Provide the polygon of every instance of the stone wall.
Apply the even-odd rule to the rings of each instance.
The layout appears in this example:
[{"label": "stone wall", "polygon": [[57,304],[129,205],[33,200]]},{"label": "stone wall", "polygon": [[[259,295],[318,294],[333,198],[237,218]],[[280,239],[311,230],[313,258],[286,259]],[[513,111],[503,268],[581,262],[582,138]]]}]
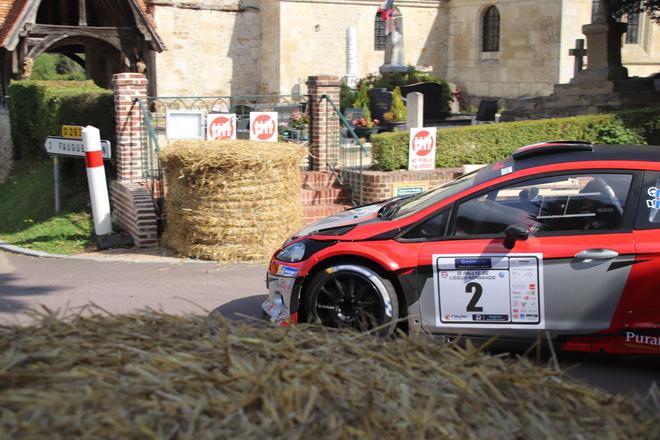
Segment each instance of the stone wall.
[{"label": "stone wall", "polygon": [[[273,45],[272,49],[264,52],[261,62],[263,91],[291,94],[301,90],[297,87],[311,74],[319,72],[341,77],[346,76],[346,27],[352,26],[356,27],[358,60],[357,72],[358,78],[377,71],[384,62],[384,51],[374,50],[374,21],[378,7],[382,4],[382,0],[304,0],[280,0],[268,8],[268,14],[263,14],[264,32],[273,33],[264,43]],[[428,67],[432,71],[441,72],[445,66],[446,39],[445,24],[446,16],[440,0],[421,0],[417,1],[397,1],[395,5],[403,15],[404,51],[406,64]],[[279,78],[279,89],[268,83],[273,76]],[[270,31],[265,26],[273,26]],[[271,37],[273,42],[267,43]]]},{"label": "stone wall", "polygon": [[257,92],[259,81],[259,59],[261,55],[261,20],[259,10],[259,0],[156,0],[150,3],[159,34],[168,50],[156,55],[156,72],[157,84],[156,93],[160,96],[223,96],[243,94],[253,94]]},{"label": "stone wall", "polygon": [[[447,3],[449,44],[447,56],[449,63],[446,73],[446,78],[471,95],[510,98],[522,96],[544,95],[552,93],[552,86],[558,81],[560,64],[561,0],[502,0],[495,2],[491,0],[465,0]],[[486,8],[496,3],[500,14],[500,52],[481,52],[481,17]]]},{"label": "stone wall", "polygon": [[[394,189],[395,186],[409,184],[419,184],[427,189],[431,189],[455,178],[462,174],[462,168],[442,168],[428,171],[410,171],[406,170],[392,171],[388,172],[367,170],[363,171],[363,180],[362,184],[363,198],[362,203],[365,204],[376,202],[388,199],[396,195]],[[341,170],[341,176],[344,181],[351,189],[354,200],[359,201],[359,172],[349,169]]]}]

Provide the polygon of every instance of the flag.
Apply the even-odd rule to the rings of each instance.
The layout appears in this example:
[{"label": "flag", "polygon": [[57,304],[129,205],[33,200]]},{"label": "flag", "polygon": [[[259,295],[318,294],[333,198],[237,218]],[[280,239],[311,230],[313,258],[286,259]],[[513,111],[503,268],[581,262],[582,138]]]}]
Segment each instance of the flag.
[{"label": "flag", "polygon": [[392,30],[392,19],[395,13],[395,9],[393,4],[395,0],[387,0],[379,7],[378,12],[380,15],[381,20],[388,23],[387,29],[389,34]]},{"label": "flag", "polygon": [[394,1],[395,0],[387,0],[379,7],[378,11],[380,14],[381,19],[384,21],[391,20],[394,14],[395,10],[393,5]]}]

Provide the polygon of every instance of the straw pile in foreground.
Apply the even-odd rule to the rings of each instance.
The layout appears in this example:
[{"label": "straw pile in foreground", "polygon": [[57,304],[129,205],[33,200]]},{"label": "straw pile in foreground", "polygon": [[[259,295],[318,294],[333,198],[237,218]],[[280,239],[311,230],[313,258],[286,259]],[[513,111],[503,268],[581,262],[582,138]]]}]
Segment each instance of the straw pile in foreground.
[{"label": "straw pile in foreground", "polygon": [[266,260],[296,230],[302,225],[302,205],[300,199],[301,178],[299,165],[305,151],[302,147],[290,144],[243,141],[179,141],[163,150],[161,157],[168,185],[168,193],[165,210],[167,219],[163,243],[182,255],[225,262]]},{"label": "straw pile in foreground", "polygon": [[185,318],[152,312],[127,316],[92,316],[61,320],[46,316],[33,327],[0,327],[0,437],[170,438],[405,439],[417,438],[506,439],[654,439],[660,438],[658,407],[642,409],[635,399],[615,396],[572,382],[557,371],[532,365],[529,361],[487,355],[474,348],[461,349],[426,340],[398,339],[390,342],[357,333],[331,332],[304,326],[289,328],[243,323],[229,323],[221,319]]}]

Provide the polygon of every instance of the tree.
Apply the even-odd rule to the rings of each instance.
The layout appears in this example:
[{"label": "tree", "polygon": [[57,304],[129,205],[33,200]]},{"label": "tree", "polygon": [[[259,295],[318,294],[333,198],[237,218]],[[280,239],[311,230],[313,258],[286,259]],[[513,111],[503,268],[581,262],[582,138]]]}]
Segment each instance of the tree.
[{"label": "tree", "polygon": [[612,21],[616,21],[617,18],[627,13],[646,12],[652,20],[660,24],[660,0],[605,0],[607,1],[600,0],[605,6],[610,8],[609,16]]}]

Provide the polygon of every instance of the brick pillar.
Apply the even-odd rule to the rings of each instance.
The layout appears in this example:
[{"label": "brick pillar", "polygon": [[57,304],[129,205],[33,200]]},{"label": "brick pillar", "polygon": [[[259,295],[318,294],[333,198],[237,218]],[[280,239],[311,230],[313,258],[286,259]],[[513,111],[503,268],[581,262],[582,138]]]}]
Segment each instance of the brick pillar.
[{"label": "brick pillar", "polygon": [[139,97],[146,106],[148,80],[145,75],[137,73],[120,73],[113,76],[114,99],[116,118],[116,140],[117,180],[110,185],[110,192],[114,219],[125,231],[131,235],[136,246],[141,247],[150,247],[158,245],[158,224],[152,196],[145,186],[144,167],[142,160],[142,134],[143,116],[140,111],[139,103],[134,101]]},{"label": "brick pillar", "polygon": [[145,75],[138,73],[120,73],[113,75],[114,98],[116,117],[116,137],[117,181],[122,182],[143,182],[142,147],[141,143],[142,129],[142,116],[139,105],[135,100],[139,97],[146,106],[148,80]]},{"label": "brick pillar", "polygon": [[338,77],[329,75],[308,76],[307,86],[311,105],[309,118],[310,141],[311,169],[323,171],[327,169],[326,164],[333,166],[338,165],[339,157],[340,131],[340,120],[326,99],[321,99],[322,95],[327,95],[339,109],[340,99],[340,81]]}]

